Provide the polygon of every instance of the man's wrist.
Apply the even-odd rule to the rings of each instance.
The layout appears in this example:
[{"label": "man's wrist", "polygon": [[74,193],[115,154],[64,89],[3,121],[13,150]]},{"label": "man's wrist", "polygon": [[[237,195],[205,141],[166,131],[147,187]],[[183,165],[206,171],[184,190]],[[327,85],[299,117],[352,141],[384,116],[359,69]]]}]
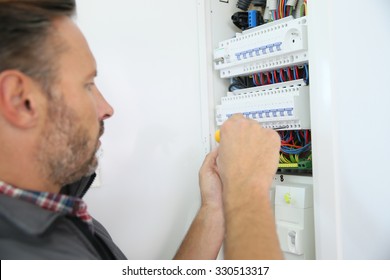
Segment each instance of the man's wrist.
[{"label": "man's wrist", "polygon": [[222,215],[223,217],[223,208],[221,204],[205,203],[203,203],[200,208],[199,210],[199,214],[200,214],[206,218],[220,218]]},{"label": "man's wrist", "polygon": [[226,185],[226,188],[224,188],[224,194],[223,198],[224,204],[224,209],[227,214],[232,211],[236,211],[242,208],[247,209],[253,203],[257,204],[260,203],[269,203],[270,197],[270,187],[272,183],[272,180],[266,180],[262,180],[254,181],[249,181],[237,182],[230,184]]}]

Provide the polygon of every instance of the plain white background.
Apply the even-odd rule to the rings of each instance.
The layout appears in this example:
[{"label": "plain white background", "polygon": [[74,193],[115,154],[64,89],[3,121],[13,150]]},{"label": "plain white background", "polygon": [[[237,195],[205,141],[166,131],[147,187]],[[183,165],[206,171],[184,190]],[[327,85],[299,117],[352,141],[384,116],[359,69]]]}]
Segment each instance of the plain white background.
[{"label": "plain white background", "polygon": [[388,86],[390,58],[390,18],[387,12],[390,8],[390,2],[386,0],[365,1],[359,0],[352,3],[348,1],[330,0],[326,1],[309,1],[309,44],[311,91],[311,105],[314,167],[314,201],[317,254],[321,259],[390,259],[390,208],[389,199],[390,195],[388,138],[390,139],[389,115],[390,101],[390,91]]}]

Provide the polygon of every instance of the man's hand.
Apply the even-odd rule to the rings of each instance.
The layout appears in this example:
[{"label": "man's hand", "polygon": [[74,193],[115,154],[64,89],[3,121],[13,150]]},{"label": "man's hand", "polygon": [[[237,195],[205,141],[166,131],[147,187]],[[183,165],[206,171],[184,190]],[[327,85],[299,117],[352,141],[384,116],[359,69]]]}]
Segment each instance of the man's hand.
[{"label": "man's hand", "polygon": [[222,185],[221,180],[217,171],[216,160],[218,153],[217,148],[207,155],[200,169],[199,174],[199,181],[201,193],[202,201],[202,207],[208,208],[216,210],[222,211]]},{"label": "man's hand", "polygon": [[222,245],[224,234],[224,222],[222,198],[222,186],[221,181],[217,172],[216,165],[217,150],[214,150],[207,155],[199,172],[199,180],[202,202],[201,207],[179,249],[175,256],[175,259],[215,259],[217,256]]},{"label": "man's hand", "polygon": [[259,181],[264,182],[266,179],[269,187],[270,186],[278,166],[280,145],[280,137],[276,132],[270,129],[264,129],[255,121],[246,119],[241,115],[234,115],[225,122],[221,128],[221,139],[219,148],[218,167],[219,174],[223,183],[224,191],[230,191],[230,186],[245,187],[249,185],[258,185]]},{"label": "man's hand", "polygon": [[255,121],[246,119],[241,115],[234,115],[225,122],[220,130],[221,136],[217,162],[218,170],[223,186],[223,202],[226,233],[224,252],[225,259],[281,259],[282,255],[279,245],[274,219],[269,196],[269,191],[277,168],[280,148],[280,137],[275,131],[263,128]]}]

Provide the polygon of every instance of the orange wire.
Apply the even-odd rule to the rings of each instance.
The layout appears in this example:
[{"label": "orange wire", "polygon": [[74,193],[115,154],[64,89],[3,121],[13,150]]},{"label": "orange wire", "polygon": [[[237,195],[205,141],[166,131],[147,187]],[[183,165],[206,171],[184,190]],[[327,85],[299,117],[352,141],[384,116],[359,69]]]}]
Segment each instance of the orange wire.
[{"label": "orange wire", "polygon": [[284,0],[280,0],[279,9],[279,13],[280,17],[278,18],[280,18],[284,17],[283,10],[283,8]]}]

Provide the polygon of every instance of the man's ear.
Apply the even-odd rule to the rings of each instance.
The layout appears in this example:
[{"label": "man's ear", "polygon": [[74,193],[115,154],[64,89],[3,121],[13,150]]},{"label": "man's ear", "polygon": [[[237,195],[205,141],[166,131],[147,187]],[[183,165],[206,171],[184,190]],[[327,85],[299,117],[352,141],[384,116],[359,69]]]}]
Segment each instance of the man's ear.
[{"label": "man's ear", "polygon": [[37,123],[38,111],[37,107],[39,103],[38,101],[39,95],[38,88],[31,78],[17,70],[7,70],[0,73],[0,113],[12,125],[23,128],[28,128],[33,126]]}]

